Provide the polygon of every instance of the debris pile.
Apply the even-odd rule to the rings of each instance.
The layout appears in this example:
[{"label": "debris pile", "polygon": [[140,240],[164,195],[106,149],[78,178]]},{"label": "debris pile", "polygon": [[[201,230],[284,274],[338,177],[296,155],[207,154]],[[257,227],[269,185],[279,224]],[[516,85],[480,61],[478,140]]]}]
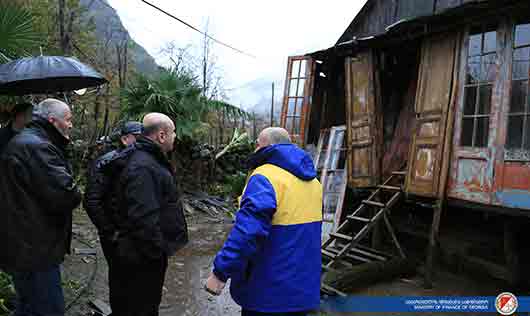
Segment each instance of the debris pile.
[{"label": "debris pile", "polygon": [[223,220],[232,216],[235,210],[232,205],[232,201],[228,200],[228,201],[216,196],[211,196],[203,192],[193,192],[185,191],[182,199],[184,212],[188,216],[196,216],[200,212],[213,219]]}]

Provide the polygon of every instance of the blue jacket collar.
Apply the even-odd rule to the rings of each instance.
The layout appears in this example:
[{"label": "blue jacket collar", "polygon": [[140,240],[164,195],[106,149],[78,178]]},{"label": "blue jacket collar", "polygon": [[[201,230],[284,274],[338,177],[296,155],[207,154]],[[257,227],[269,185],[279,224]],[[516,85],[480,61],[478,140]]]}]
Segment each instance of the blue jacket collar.
[{"label": "blue jacket collar", "polygon": [[275,144],[260,149],[249,157],[248,162],[250,169],[254,169],[265,164],[271,164],[281,168],[289,172],[300,179],[307,181],[314,179],[316,176],[316,172],[313,161],[309,154],[294,144]]}]

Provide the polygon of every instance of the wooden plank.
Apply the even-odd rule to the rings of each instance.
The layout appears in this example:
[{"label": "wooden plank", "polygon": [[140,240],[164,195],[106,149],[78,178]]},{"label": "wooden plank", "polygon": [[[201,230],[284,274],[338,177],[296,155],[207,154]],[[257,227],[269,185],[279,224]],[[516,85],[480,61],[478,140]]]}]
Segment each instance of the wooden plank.
[{"label": "wooden plank", "polygon": [[338,290],[334,288],[323,283],[321,284],[321,288],[325,291],[345,297],[346,295],[345,293]]},{"label": "wooden plank", "polygon": [[401,188],[400,187],[384,185],[382,185],[378,186],[378,187],[384,190],[395,191],[401,191]]},{"label": "wooden plank", "polygon": [[402,258],[405,258],[406,256],[403,250],[402,249],[400,244],[396,236],[392,226],[386,214],[383,215],[383,216],[387,229],[389,232],[394,243],[394,244],[398,250],[399,253]]},{"label": "wooden plank", "polygon": [[436,250],[437,245],[439,242],[438,238],[439,234],[439,226],[443,205],[443,201],[438,201],[436,206],[434,210],[433,219],[429,240],[428,254],[427,257],[425,279],[425,287],[429,289],[433,287],[433,276],[435,260]]},{"label": "wooden plank", "polygon": [[362,203],[368,205],[377,207],[381,208],[385,207],[385,204],[379,202],[368,200],[363,200]]},{"label": "wooden plank", "polygon": [[334,232],[330,233],[330,235],[336,238],[339,238],[347,241],[351,241],[353,237],[339,233],[332,233]]},{"label": "wooden plank", "polygon": [[379,281],[395,279],[401,276],[416,272],[416,264],[414,261],[407,259],[393,259],[386,261],[376,261],[369,263],[357,265],[347,270],[342,270],[338,274],[333,274],[326,278],[326,283],[331,285],[341,291],[346,292],[354,291],[360,289],[365,288]]},{"label": "wooden plank", "polygon": [[369,218],[362,217],[349,215],[350,216],[347,216],[348,219],[364,222],[368,223],[369,222],[372,220]]},{"label": "wooden plank", "polygon": [[356,247],[354,247],[350,249],[353,252],[359,253],[368,257],[375,259],[375,260],[386,261],[387,259],[386,257],[376,254],[370,251],[360,249]]},{"label": "wooden plank", "polygon": [[321,251],[323,255],[324,255],[332,259],[335,259],[336,258],[336,254],[333,253],[327,250],[322,249]]}]

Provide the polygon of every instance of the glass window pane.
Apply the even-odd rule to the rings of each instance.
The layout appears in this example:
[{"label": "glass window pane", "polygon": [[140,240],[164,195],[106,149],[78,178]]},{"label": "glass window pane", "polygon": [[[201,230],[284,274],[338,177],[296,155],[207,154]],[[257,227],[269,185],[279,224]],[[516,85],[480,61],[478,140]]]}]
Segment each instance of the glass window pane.
[{"label": "glass window pane", "polygon": [[296,116],[300,116],[303,108],[303,98],[297,98],[297,105],[295,114]]},{"label": "glass window pane", "polygon": [[294,97],[296,97],[296,91],[298,83],[298,79],[292,79],[291,81],[290,79],[289,96]]},{"label": "glass window pane", "polygon": [[478,114],[488,114],[490,113],[490,109],[492,92],[492,85],[484,85],[479,87],[479,95]]},{"label": "glass window pane", "polygon": [[529,77],[530,57],[530,47],[514,49],[513,65],[512,76],[513,79],[524,79]]},{"label": "glass window pane", "polygon": [[296,102],[296,98],[289,98],[288,101],[288,109],[287,114],[288,116],[292,116],[295,115]]},{"label": "glass window pane", "polygon": [[486,147],[488,146],[489,124],[489,118],[477,118],[477,123],[476,127],[475,140],[474,147]]},{"label": "glass window pane", "polygon": [[293,122],[294,118],[292,117],[287,117],[286,120],[286,128],[285,126],[286,130],[290,133],[288,134],[293,134]]},{"label": "glass window pane", "polygon": [[497,42],[497,32],[495,31],[491,31],[484,34],[484,42],[483,53],[487,53],[496,52]]},{"label": "glass window pane", "polygon": [[527,97],[528,81],[512,81],[512,90],[511,94],[510,113],[520,113],[525,112],[525,104]]},{"label": "glass window pane", "polygon": [[506,148],[513,149],[520,149],[522,146],[522,142],[523,120],[524,116],[509,116],[508,121],[508,127],[506,143]]},{"label": "glass window pane", "polygon": [[475,109],[477,93],[477,87],[466,87],[465,90],[465,96],[464,111],[464,115],[474,115],[475,113]]},{"label": "glass window pane", "polygon": [[306,77],[306,68],[307,60],[301,60],[300,77]]},{"label": "glass window pane", "polygon": [[304,92],[306,79],[299,79],[298,88],[298,94],[296,94],[300,97],[302,97],[304,96]]},{"label": "glass window pane", "polygon": [[478,34],[474,34],[469,36],[469,48],[468,52],[469,56],[473,56],[480,55],[481,51],[481,46],[482,34],[480,33]]},{"label": "glass window pane", "polygon": [[300,134],[300,117],[295,117],[294,119],[293,134],[298,135]]},{"label": "glass window pane", "polygon": [[474,119],[472,118],[467,118],[463,119],[462,129],[461,142],[461,146],[472,146],[473,129],[474,123]]},{"label": "glass window pane", "polygon": [[292,63],[291,77],[294,78],[298,77],[299,75],[300,64],[300,60],[294,60]]},{"label": "glass window pane", "polygon": [[467,78],[466,83],[470,84],[478,82],[480,74],[480,57],[478,56],[474,57],[468,58],[467,69]]},{"label": "glass window pane", "polygon": [[517,47],[525,45],[530,45],[530,24],[521,24],[516,26],[515,33],[515,46]]},{"label": "glass window pane", "polygon": [[489,54],[491,55],[486,55],[482,56],[482,63],[481,76],[480,80],[486,82],[491,82],[495,80],[496,72],[496,54]]}]

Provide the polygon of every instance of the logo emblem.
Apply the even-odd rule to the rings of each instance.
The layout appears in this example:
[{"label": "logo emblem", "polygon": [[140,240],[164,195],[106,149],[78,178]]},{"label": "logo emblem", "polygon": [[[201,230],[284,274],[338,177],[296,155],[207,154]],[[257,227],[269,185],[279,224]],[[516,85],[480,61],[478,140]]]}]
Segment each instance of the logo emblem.
[{"label": "logo emblem", "polygon": [[495,304],[496,310],[502,315],[512,315],[516,310],[518,306],[518,302],[516,297],[515,296],[515,295],[509,292],[503,292],[496,297]]}]

